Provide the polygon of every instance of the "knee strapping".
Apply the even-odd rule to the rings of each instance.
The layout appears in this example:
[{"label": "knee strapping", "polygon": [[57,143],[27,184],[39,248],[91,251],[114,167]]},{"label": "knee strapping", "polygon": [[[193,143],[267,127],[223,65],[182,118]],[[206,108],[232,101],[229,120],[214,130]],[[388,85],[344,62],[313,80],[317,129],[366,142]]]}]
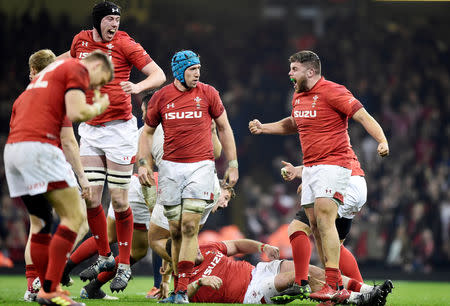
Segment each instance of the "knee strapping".
[{"label": "knee strapping", "polygon": [[173,206],[164,206],[164,216],[170,221],[177,221],[181,219],[181,205],[175,205]]},{"label": "knee strapping", "polygon": [[187,213],[191,213],[202,214],[204,211],[206,206],[206,202],[205,200],[197,199],[183,199],[182,209],[182,213],[189,212]]},{"label": "knee strapping", "polygon": [[146,186],[142,186],[142,191],[147,207],[152,211],[156,203],[157,195],[156,190],[156,186],[152,186],[150,187]]},{"label": "knee strapping", "polygon": [[120,171],[108,169],[107,172],[107,177],[108,187],[111,188],[127,189],[129,188],[130,180],[131,182],[132,168],[128,171]]},{"label": "knee strapping", "polygon": [[106,168],[102,167],[85,167],[84,170],[86,176],[91,186],[103,186],[106,178]]}]

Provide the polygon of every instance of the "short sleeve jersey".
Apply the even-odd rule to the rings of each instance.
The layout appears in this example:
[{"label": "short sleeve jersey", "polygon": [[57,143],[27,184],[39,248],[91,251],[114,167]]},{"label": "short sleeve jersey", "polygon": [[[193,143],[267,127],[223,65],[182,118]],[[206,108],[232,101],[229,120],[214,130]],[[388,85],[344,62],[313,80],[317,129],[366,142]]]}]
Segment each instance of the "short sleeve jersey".
[{"label": "short sleeve jersey", "polygon": [[66,60],[59,60],[51,64],[39,73],[33,81],[28,85],[26,89],[17,99],[14,103],[10,123],[10,132],[8,138],[7,143],[12,143],[28,141],[35,141],[49,143],[61,148],[60,135],[61,127],[67,123],[66,118],[65,94],[68,90],[75,89],[86,91],[89,86],[89,75],[87,70],[77,59],[68,59]]},{"label": "short sleeve jersey", "polygon": [[220,116],[224,111],[224,107],[217,91],[212,86],[199,82],[196,87],[184,92],[177,89],[173,83],[166,86],[154,94],[149,102],[146,119],[145,120],[146,124],[152,127],[157,127],[160,122],[164,131],[164,152],[163,159],[168,161],[188,163],[196,162],[206,160],[214,160],[211,129],[211,120]]},{"label": "short sleeve jersey", "polygon": [[[109,106],[105,112],[86,123],[93,125],[99,125],[114,120],[128,120],[132,118],[132,114],[131,95],[125,93],[122,89],[120,83],[129,80],[131,70],[133,65],[140,70],[152,61],[150,57],[140,44],[136,43],[126,32],[121,31],[117,31],[113,39],[109,42],[96,42],[93,38],[93,30],[82,31],[75,36],[72,42],[70,53],[73,58],[81,59],[85,57],[93,51],[98,49],[109,55],[114,65],[114,79],[103,87],[100,92],[108,94],[110,102]],[[86,92],[88,103],[92,103],[93,91]]]},{"label": "short sleeve jersey", "polygon": [[221,242],[215,242],[199,246],[204,259],[200,265],[194,267],[192,275],[189,281],[190,283],[204,276],[217,276],[221,278],[223,283],[219,291],[203,285],[190,300],[192,302],[203,303],[201,302],[216,303],[242,303],[251,280],[251,273],[254,268],[251,264],[245,261],[237,261],[232,258],[227,256],[227,248],[225,244]]},{"label": "short sleeve jersey", "polygon": [[303,165],[310,166],[322,164],[331,165],[336,165],[351,169],[352,157],[352,151],[347,130],[348,126],[348,118],[352,117],[356,111],[363,107],[361,103],[343,86],[327,80],[322,77],[310,91],[295,94],[292,101],[292,116],[296,123],[303,152]]}]

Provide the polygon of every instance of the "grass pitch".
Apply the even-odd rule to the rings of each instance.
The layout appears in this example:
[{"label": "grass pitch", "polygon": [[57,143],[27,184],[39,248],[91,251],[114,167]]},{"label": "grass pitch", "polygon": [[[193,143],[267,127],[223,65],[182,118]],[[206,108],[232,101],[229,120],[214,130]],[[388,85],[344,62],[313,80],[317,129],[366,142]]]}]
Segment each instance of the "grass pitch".
[{"label": "grass pitch", "polygon": [[[434,282],[423,282],[393,281],[395,288],[388,298],[387,305],[450,305],[450,283]],[[135,277],[130,282],[125,292],[118,294],[111,294],[108,284],[103,287],[104,291],[109,295],[117,296],[120,299],[116,301],[98,300],[81,300],[88,305],[148,305],[157,301],[144,298],[146,293],[154,283],[152,277]],[[24,275],[0,275],[0,304],[5,305],[38,305],[28,303],[23,301],[23,296],[26,289],[26,280]],[[75,282],[73,286],[68,288],[73,299],[80,301],[79,294],[81,287],[88,283],[84,283],[75,276],[74,279]],[[294,301],[291,305],[295,304],[302,305],[316,305],[318,304],[310,301]],[[201,306],[206,304],[197,304]],[[221,304],[212,304],[217,306]],[[198,305],[193,303],[190,305]]]}]

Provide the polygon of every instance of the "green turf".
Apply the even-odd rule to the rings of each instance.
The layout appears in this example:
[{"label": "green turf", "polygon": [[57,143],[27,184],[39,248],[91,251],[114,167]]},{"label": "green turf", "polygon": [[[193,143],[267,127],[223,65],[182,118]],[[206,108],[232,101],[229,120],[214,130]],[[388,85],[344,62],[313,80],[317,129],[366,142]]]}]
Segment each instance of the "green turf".
[{"label": "green turf", "polygon": [[[450,283],[394,281],[394,291],[389,295],[387,305],[450,305]],[[152,278],[148,277],[135,277],[130,283],[128,287],[124,293],[114,294],[115,296],[119,297],[119,301],[91,300],[82,300],[88,305],[121,305],[125,304],[130,305],[146,305],[157,302],[145,298],[145,294],[153,283]],[[5,305],[34,305],[22,301],[23,295],[26,288],[26,281],[24,276],[12,276],[0,275],[0,304]],[[72,298],[77,298],[83,284],[80,280],[75,278],[75,284],[69,288],[72,294]],[[310,301],[295,301],[290,304],[310,305],[314,305],[318,304]],[[104,287],[106,293],[112,295],[109,290],[108,286]]]}]

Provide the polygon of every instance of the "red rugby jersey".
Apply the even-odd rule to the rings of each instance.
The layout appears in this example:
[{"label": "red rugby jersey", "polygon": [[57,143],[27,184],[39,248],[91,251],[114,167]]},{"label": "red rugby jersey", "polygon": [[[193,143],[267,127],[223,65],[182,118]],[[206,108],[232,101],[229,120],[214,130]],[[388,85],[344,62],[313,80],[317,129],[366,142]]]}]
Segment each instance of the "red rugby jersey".
[{"label": "red rugby jersey", "polygon": [[10,125],[10,132],[8,138],[7,143],[11,143],[29,141],[37,141],[51,144],[61,148],[60,136],[60,132],[66,118],[65,93],[71,89],[79,89],[83,91],[87,90],[89,86],[89,76],[88,71],[77,59],[68,59],[66,60],[59,60],[51,64],[39,73],[22,94],[14,101]]},{"label": "red rugby jersey", "polygon": [[310,91],[295,94],[292,101],[292,116],[296,122],[303,153],[303,163],[306,167],[320,164],[337,165],[350,169],[352,168],[352,163],[353,155],[347,130],[348,126],[348,120],[357,111],[364,106],[343,86],[327,80],[322,77]]},{"label": "red rugby jersey", "polygon": [[192,282],[204,276],[217,276],[221,278],[223,283],[219,290],[215,290],[209,287],[202,286],[190,300],[192,302],[203,303],[201,302],[216,303],[242,303],[251,280],[251,273],[254,268],[251,264],[245,261],[237,261],[232,258],[227,256],[227,248],[225,244],[221,242],[215,242],[199,246],[200,250],[205,260],[199,265],[194,267],[192,276],[188,282]]},{"label": "red rugby jersey", "polygon": [[163,159],[169,161],[190,163],[205,160],[214,160],[211,130],[211,120],[220,116],[224,111],[224,107],[217,91],[212,86],[199,82],[196,87],[184,92],[178,90],[173,83],[166,86],[154,94],[148,104],[148,108],[147,115],[145,119],[146,124],[155,128],[161,121],[164,132],[164,152]]},{"label": "red rugby jersey", "polygon": [[[132,65],[140,70],[152,61],[150,57],[140,44],[136,43],[126,32],[121,31],[117,31],[113,39],[109,42],[96,42],[93,38],[93,30],[84,30],[75,36],[72,43],[70,53],[72,57],[80,59],[85,57],[93,51],[98,49],[108,54],[112,60],[114,67],[114,79],[106,85],[102,87],[101,92],[108,94],[110,102],[109,106],[105,112],[86,123],[93,125],[99,125],[114,120],[128,120],[132,118],[132,114],[131,95],[125,93],[121,88],[120,83],[129,80]],[[86,94],[88,103],[92,103],[93,91],[89,90]]]}]

